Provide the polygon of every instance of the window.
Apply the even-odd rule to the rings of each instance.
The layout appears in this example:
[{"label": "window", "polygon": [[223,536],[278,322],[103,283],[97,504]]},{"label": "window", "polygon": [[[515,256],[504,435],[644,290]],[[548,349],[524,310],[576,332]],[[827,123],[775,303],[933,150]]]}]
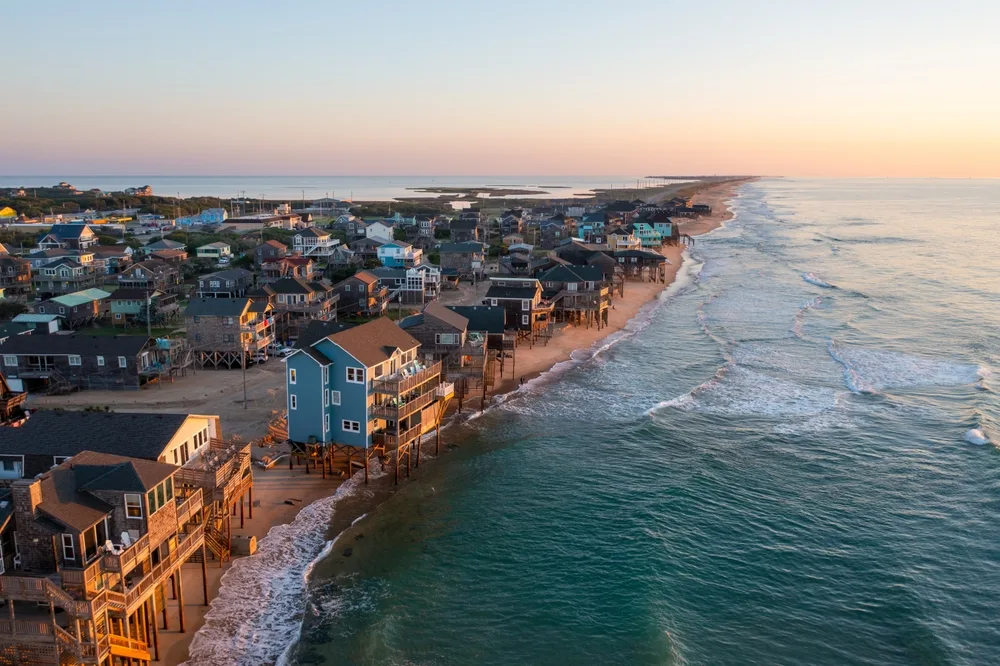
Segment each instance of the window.
[{"label": "window", "polygon": [[17,355],[4,355],[4,365],[12,367],[17,366]]},{"label": "window", "polygon": [[335,390],[331,392],[331,404],[335,406],[341,406],[341,392]]},{"label": "window", "polygon": [[193,317],[194,323],[200,323],[200,315],[196,315]]},{"label": "window", "polygon": [[344,287],[344,291],[346,292],[350,292],[351,290],[351,285],[349,284],[345,284]]},{"label": "window", "polygon": [[330,390],[331,389],[328,388],[324,389],[324,405],[328,407],[329,405],[330,407]]},{"label": "window", "polygon": [[103,367],[105,364],[105,360],[103,356],[97,356],[97,365]]},{"label": "window", "polygon": [[81,366],[81,357],[78,355],[68,355],[68,361],[70,366]]},{"label": "window", "polygon": [[290,410],[297,410],[297,396],[294,394],[289,394],[289,406]]},{"label": "window", "polygon": [[323,366],[323,383],[328,385],[329,381],[329,366]]},{"label": "window", "polygon": [[364,383],[364,368],[358,368],[348,367],[346,370],[346,381],[350,383]]},{"label": "window", "polygon": [[324,432],[329,431],[330,429],[330,415],[331,414],[328,413],[324,414]]},{"label": "window", "polygon": [[521,304],[522,310],[530,310],[531,308],[531,301],[527,299],[522,299]]},{"label": "window", "polygon": [[289,371],[289,384],[296,384],[296,380],[297,376],[296,371],[294,368],[290,368]]},{"label": "window", "polygon": [[124,356],[119,356],[118,359],[118,364],[120,368],[127,368],[127,358]]},{"label": "window", "polygon": [[71,458],[71,456],[53,456],[53,463],[55,467],[65,462]]},{"label": "window", "polygon": [[491,305],[493,306],[497,306],[498,304],[498,299],[494,298],[491,299]]},{"label": "window", "polygon": [[360,423],[356,421],[344,420],[342,422],[342,428],[345,432],[349,432],[360,433]]},{"label": "window", "polygon": [[128,518],[140,519],[143,517],[142,504],[142,496],[139,494],[124,494],[125,501],[126,513]]},{"label": "window", "polygon": [[38,308],[38,312],[41,313],[45,313],[45,307],[43,306],[39,306]]},{"label": "window", "polygon": [[453,345],[458,343],[459,336],[456,334],[435,334],[435,343],[441,345]]},{"label": "window", "polygon": [[69,561],[75,560],[75,540],[73,535],[64,533],[62,536],[63,559]]},{"label": "window", "polygon": [[59,313],[61,314],[65,314],[65,307],[61,306],[59,308]]},{"label": "window", "polygon": [[117,320],[119,320],[122,318],[122,314],[120,313],[115,313],[115,317],[113,317]]},{"label": "window", "polygon": [[529,316],[527,315],[522,315],[522,325],[528,325],[529,323]]}]

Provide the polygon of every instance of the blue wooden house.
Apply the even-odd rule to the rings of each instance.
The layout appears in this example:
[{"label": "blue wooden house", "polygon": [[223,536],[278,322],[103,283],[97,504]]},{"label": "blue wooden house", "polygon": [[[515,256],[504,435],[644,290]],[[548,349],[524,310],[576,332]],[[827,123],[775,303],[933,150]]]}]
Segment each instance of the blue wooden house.
[{"label": "blue wooden house", "polygon": [[411,455],[419,462],[420,442],[425,434],[435,430],[439,446],[441,417],[454,391],[453,385],[441,382],[441,363],[432,363],[418,358],[419,342],[389,319],[382,317],[366,324],[328,335],[299,348],[287,358],[286,377],[288,420],[288,434],[293,456],[323,467],[323,473],[334,466],[337,454],[346,454],[347,471],[350,475],[356,466],[363,467],[367,482],[370,459],[390,456],[394,461],[394,474],[397,481],[401,461],[405,458],[406,470],[409,474]]}]

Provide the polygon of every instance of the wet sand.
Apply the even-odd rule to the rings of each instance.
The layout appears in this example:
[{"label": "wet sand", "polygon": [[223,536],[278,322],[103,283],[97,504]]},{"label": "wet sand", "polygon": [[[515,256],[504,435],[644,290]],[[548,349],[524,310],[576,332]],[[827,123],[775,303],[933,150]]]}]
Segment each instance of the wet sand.
[{"label": "wet sand", "polygon": [[[671,263],[666,268],[666,282],[626,282],[624,298],[616,298],[609,316],[609,324],[601,329],[561,325],[546,344],[517,348],[514,375],[508,372],[494,389],[494,396],[515,390],[523,377],[526,381],[543,373],[558,363],[569,359],[574,351],[590,348],[600,341],[625,328],[629,321],[673,283],[682,264],[682,246],[669,246],[661,250]],[[273,527],[290,523],[303,507],[331,495],[346,480],[339,477],[323,479],[318,470],[306,475],[301,465],[290,471],[286,459],[270,470],[254,469],[254,498],[253,519],[247,514],[244,528],[238,529],[239,517],[234,522],[233,536],[255,536],[259,542]],[[175,600],[169,602],[170,630],[159,631],[160,660],[169,665],[181,664],[187,658],[191,639],[203,623],[208,607],[203,605],[200,564],[185,565],[183,575],[186,633],[178,632],[178,611]],[[338,501],[326,538],[340,534],[361,516],[369,513],[393,494],[391,473],[374,480],[362,491],[350,494]],[[691,220],[679,220],[681,233],[696,236],[715,229],[732,216],[725,202],[733,197],[736,188],[745,181],[731,181],[702,187],[693,197],[694,203],[707,203],[713,207],[713,215]],[[230,562],[221,567],[212,561],[208,568],[209,597],[214,600],[218,595],[223,575],[232,567]],[[476,405],[467,400],[465,409],[476,409]],[[241,431],[246,427],[240,424],[231,430]],[[422,463],[434,464],[429,455]],[[425,449],[433,451],[432,444]]]}]

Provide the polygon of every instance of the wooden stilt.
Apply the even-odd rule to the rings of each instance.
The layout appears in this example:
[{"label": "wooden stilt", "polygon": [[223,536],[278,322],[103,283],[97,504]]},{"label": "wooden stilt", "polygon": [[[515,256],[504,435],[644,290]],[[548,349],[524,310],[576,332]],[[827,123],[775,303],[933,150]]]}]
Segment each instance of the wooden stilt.
[{"label": "wooden stilt", "polygon": [[[239,504],[240,510],[239,508],[240,514],[240,528],[243,529],[244,527],[244,499],[242,495],[240,497]],[[325,466],[324,468],[324,473],[325,471]],[[324,474],[324,479],[325,477],[325,472]]]},{"label": "wooden stilt", "polygon": [[203,597],[205,606],[209,606],[209,596],[207,574],[207,553],[205,544],[203,543],[201,547],[201,563],[203,587]]},{"label": "wooden stilt", "polygon": [[248,518],[253,520],[253,488],[252,483],[248,489]]},{"label": "wooden stilt", "polygon": [[171,589],[171,597],[169,598],[176,599],[177,597],[177,589],[176,580],[173,574],[169,578]]},{"label": "wooden stilt", "polygon": [[148,603],[152,607],[151,609],[147,607],[147,613],[151,616],[147,618],[152,630],[152,642],[154,657],[154,661],[159,661],[160,657],[158,641],[158,630],[155,618],[155,593],[150,599]]},{"label": "wooden stilt", "polygon": [[364,480],[365,484],[368,484],[369,478],[369,458],[367,449],[364,454]]},{"label": "wooden stilt", "polygon": [[169,624],[168,607],[166,589],[166,580],[161,587],[162,601],[162,610],[163,630],[169,630]]},{"label": "wooden stilt", "polygon": [[176,578],[176,585],[178,597],[179,619],[179,628],[181,633],[185,633],[185,615],[183,590],[182,571],[182,567],[179,566],[175,574]]},{"label": "wooden stilt", "polygon": [[435,455],[440,455],[440,420],[436,426],[435,449]]}]

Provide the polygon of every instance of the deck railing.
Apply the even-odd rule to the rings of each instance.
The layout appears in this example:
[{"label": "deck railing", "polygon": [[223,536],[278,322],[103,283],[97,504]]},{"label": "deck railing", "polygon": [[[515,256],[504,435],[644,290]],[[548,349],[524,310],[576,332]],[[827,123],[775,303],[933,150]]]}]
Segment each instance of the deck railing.
[{"label": "deck railing", "polygon": [[387,449],[391,449],[406,445],[421,435],[422,425],[419,424],[400,433],[398,440],[394,432],[380,432],[372,434],[373,440],[373,444],[377,446],[383,446]]},{"label": "deck railing", "polygon": [[402,404],[392,404],[391,400],[373,408],[372,415],[378,418],[393,420],[401,420],[431,404],[436,398],[435,392],[431,391],[421,395],[416,398]]},{"label": "deck railing", "polygon": [[413,390],[422,384],[441,374],[441,362],[436,362],[428,366],[423,370],[409,376],[403,376],[400,371],[389,377],[376,379],[373,383],[373,388],[375,392],[397,395]]},{"label": "deck railing", "polygon": [[135,651],[148,652],[148,646],[145,642],[116,635],[110,634],[107,636],[110,646],[122,648]]}]

